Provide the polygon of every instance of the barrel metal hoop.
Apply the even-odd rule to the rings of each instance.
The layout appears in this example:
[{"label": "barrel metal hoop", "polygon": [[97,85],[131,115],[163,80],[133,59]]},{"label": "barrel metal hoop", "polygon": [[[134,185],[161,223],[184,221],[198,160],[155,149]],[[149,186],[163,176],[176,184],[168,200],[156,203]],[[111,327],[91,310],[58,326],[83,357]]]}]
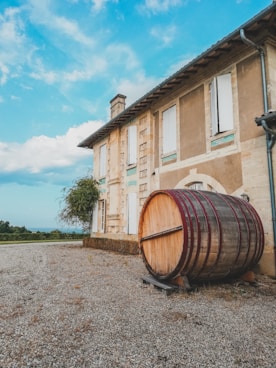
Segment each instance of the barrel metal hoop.
[{"label": "barrel metal hoop", "polygon": [[[212,209],[217,223],[218,228],[219,240],[219,247],[217,256],[215,261],[210,271],[210,274],[214,268],[215,269],[220,258],[221,253],[222,249],[222,231],[221,222],[217,211],[212,201],[207,194],[204,193],[204,191],[193,191],[195,192],[198,199],[200,201],[199,196],[201,195],[208,203]],[[208,230],[208,245],[205,259],[201,268],[198,272],[196,277],[199,277],[200,273],[204,270],[208,260],[210,254],[211,244],[211,229],[209,225]],[[206,209],[204,208],[205,213],[207,218],[208,218],[208,225],[209,223],[209,218],[206,212]]]},{"label": "barrel metal hoop", "polygon": [[[197,228],[197,239],[198,237],[196,252],[193,263],[187,272],[191,273],[194,269],[198,260],[200,254],[201,238],[200,223],[199,219],[198,214],[192,200],[188,197],[189,194],[194,198],[201,208],[203,212],[205,220],[207,225],[208,231],[208,245],[210,241],[210,225],[208,217],[205,209],[202,203],[195,194],[195,190],[188,190],[190,191],[185,190],[185,197],[189,202],[194,212],[194,216],[196,220]],[[188,266],[188,264],[184,267],[183,268],[183,272],[184,270],[184,273]],[[193,247],[195,246],[193,243]]]},{"label": "barrel metal hoop", "polygon": [[[251,214],[253,219],[257,220],[253,222],[255,229],[256,233],[255,248],[254,256],[253,256],[251,261],[250,266],[254,266],[260,259],[263,252],[264,246],[264,232],[262,223],[258,214],[254,207],[244,200],[243,202],[242,202]],[[240,202],[243,199],[239,199]]]},{"label": "barrel metal hoop", "polygon": [[[249,265],[251,263],[249,262],[248,261],[251,248],[251,241],[252,243],[251,237],[251,233],[248,218],[244,210],[244,200],[241,199],[237,197],[231,197],[230,195],[228,199],[234,202],[236,206],[238,205],[240,210],[243,215],[245,222],[247,230],[248,240],[248,245],[246,254],[245,259],[242,265],[241,264],[241,268],[245,270]],[[236,263],[240,254],[240,251],[235,261]],[[247,209],[248,213],[250,213],[250,212],[247,205],[245,208]],[[254,224],[255,229],[256,231],[256,227]],[[246,204],[248,203],[246,202],[245,202]],[[241,233],[241,228],[240,231]],[[257,237],[257,232],[256,235]]]},{"label": "barrel metal hoop", "polygon": [[[192,228],[191,217],[186,204],[181,195],[179,194],[184,192],[184,190],[179,189],[177,190],[166,190],[167,194],[172,198],[174,199],[178,207],[181,216],[183,228],[183,242],[182,253],[181,255],[178,263],[171,275],[173,275],[170,277],[175,277],[179,275],[180,274],[186,259],[187,255],[188,245],[189,239],[188,235],[190,231],[191,237],[191,250],[188,259],[188,261],[192,254],[193,238],[193,233]],[[187,224],[187,217],[189,221],[189,224]],[[181,202],[181,207],[180,205]]]},{"label": "barrel metal hoop", "polygon": [[[158,278],[158,273],[154,271],[154,270],[149,263],[145,255],[143,245],[141,239],[141,237],[139,241],[139,246],[140,248],[143,261],[147,269],[151,274],[157,278]],[[148,205],[154,196],[158,194],[158,192],[152,192],[147,199],[143,206],[139,223],[139,238],[141,234],[141,233],[142,225],[141,227],[143,217],[144,217],[143,215],[145,212]]]},{"label": "barrel metal hoop", "polygon": [[[189,203],[193,210],[193,214],[196,221],[197,235],[197,243],[195,246],[194,241],[194,231],[192,232],[193,234],[193,243],[192,252],[195,247],[196,245],[196,250],[193,263],[190,267],[189,263],[193,254],[191,253],[189,260],[188,260],[186,265],[184,265],[183,269],[183,273],[186,274],[191,274],[195,267],[199,257],[201,248],[200,249],[202,237],[201,236],[201,227],[197,210],[191,198],[190,197],[194,198],[196,199],[196,203],[199,204],[204,214],[205,220],[207,224],[208,230],[208,235],[210,232],[210,226],[208,218],[205,212],[204,207],[200,201],[198,201],[197,197],[194,196],[194,190],[185,190],[184,194],[185,198]],[[192,227],[193,227],[193,223],[191,222]]]},{"label": "barrel metal hoop", "polygon": [[236,220],[236,222],[238,226],[238,249],[237,254],[232,266],[230,267],[229,272],[230,274],[232,269],[237,262],[241,252],[241,227],[240,222],[238,217],[237,212],[233,206],[230,199],[235,197],[226,196],[220,193],[217,193],[220,198],[227,204],[232,211]]},{"label": "barrel metal hoop", "polygon": [[[190,200],[187,195],[187,191],[183,189],[178,189],[180,190],[175,190],[175,198],[177,199],[177,203],[180,207],[179,208],[181,215],[185,216],[185,222],[187,225],[187,236],[187,240],[185,244],[183,244],[186,249],[185,260],[185,262],[182,262],[182,267],[181,265],[180,273],[188,265],[192,256],[194,249],[194,228],[192,218],[192,213],[191,215],[188,205],[185,203],[189,203],[189,204],[192,208],[194,212],[193,214],[196,216],[195,208]],[[189,253],[187,258],[187,252],[189,248]],[[189,243],[188,245],[189,239],[189,234],[190,236],[190,244]],[[187,217],[189,221],[187,224]],[[197,225],[198,227],[198,222]]]}]

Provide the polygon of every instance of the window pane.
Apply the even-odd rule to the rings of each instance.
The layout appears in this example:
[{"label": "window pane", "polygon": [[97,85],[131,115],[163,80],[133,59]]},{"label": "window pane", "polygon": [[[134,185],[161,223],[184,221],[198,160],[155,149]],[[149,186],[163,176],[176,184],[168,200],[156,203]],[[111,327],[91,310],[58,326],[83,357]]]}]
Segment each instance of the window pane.
[{"label": "window pane", "polygon": [[203,184],[203,182],[195,182],[190,184],[189,183],[188,188],[191,189],[198,190],[202,190],[204,189]]},{"label": "window pane", "polygon": [[163,112],[163,154],[164,154],[175,151],[176,149],[176,107],[175,105]]}]

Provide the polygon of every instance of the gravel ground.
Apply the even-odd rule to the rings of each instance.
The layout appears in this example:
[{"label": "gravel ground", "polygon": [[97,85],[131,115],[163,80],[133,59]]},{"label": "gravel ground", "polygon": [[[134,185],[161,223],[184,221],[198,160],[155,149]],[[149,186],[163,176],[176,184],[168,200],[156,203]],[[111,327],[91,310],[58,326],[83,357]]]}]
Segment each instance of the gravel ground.
[{"label": "gravel ground", "polygon": [[276,284],[274,280],[259,275],[257,286],[236,282],[230,284],[208,285],[201,285],[197,291],[188,293],[174,293],[169,296],[151,285],[143,284],[141,277],[147,274],[142,259],[138,256],[128,256],[90,248],[84,248],[79,244],[40,244],[6,245],[0,247],[0,367],[56,367],[60,368],[81,367],[123,367],[169,367],[220,367],[259,367],[276,368]]}]

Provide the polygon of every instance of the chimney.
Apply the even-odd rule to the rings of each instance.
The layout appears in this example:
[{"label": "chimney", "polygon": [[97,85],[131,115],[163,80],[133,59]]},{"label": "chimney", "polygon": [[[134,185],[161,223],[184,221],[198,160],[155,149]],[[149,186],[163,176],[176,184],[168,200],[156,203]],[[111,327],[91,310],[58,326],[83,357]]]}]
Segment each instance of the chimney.
[{"label": "chimney", "polygon": [[110,102],[111,119],[112,119],[122,112],[125,108],[125,104],[126,96],[125,96],[121,94],[117,94]]}]

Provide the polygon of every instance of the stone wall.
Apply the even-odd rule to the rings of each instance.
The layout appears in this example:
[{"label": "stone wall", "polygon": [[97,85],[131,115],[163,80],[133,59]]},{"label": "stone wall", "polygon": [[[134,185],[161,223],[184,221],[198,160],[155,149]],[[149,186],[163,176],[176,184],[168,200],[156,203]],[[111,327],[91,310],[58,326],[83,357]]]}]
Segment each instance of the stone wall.
[{"label": "stone wall", "polygon": [[93,237],[91,238],[87,238],[83,239],[83,246],[86,247],[92,247],[92,248],[105,250],[117,252],[123,254],[137,255],[140,253],[138,245],[138,242],[134,241],[124,240],[105,238],[97,238]]}]

